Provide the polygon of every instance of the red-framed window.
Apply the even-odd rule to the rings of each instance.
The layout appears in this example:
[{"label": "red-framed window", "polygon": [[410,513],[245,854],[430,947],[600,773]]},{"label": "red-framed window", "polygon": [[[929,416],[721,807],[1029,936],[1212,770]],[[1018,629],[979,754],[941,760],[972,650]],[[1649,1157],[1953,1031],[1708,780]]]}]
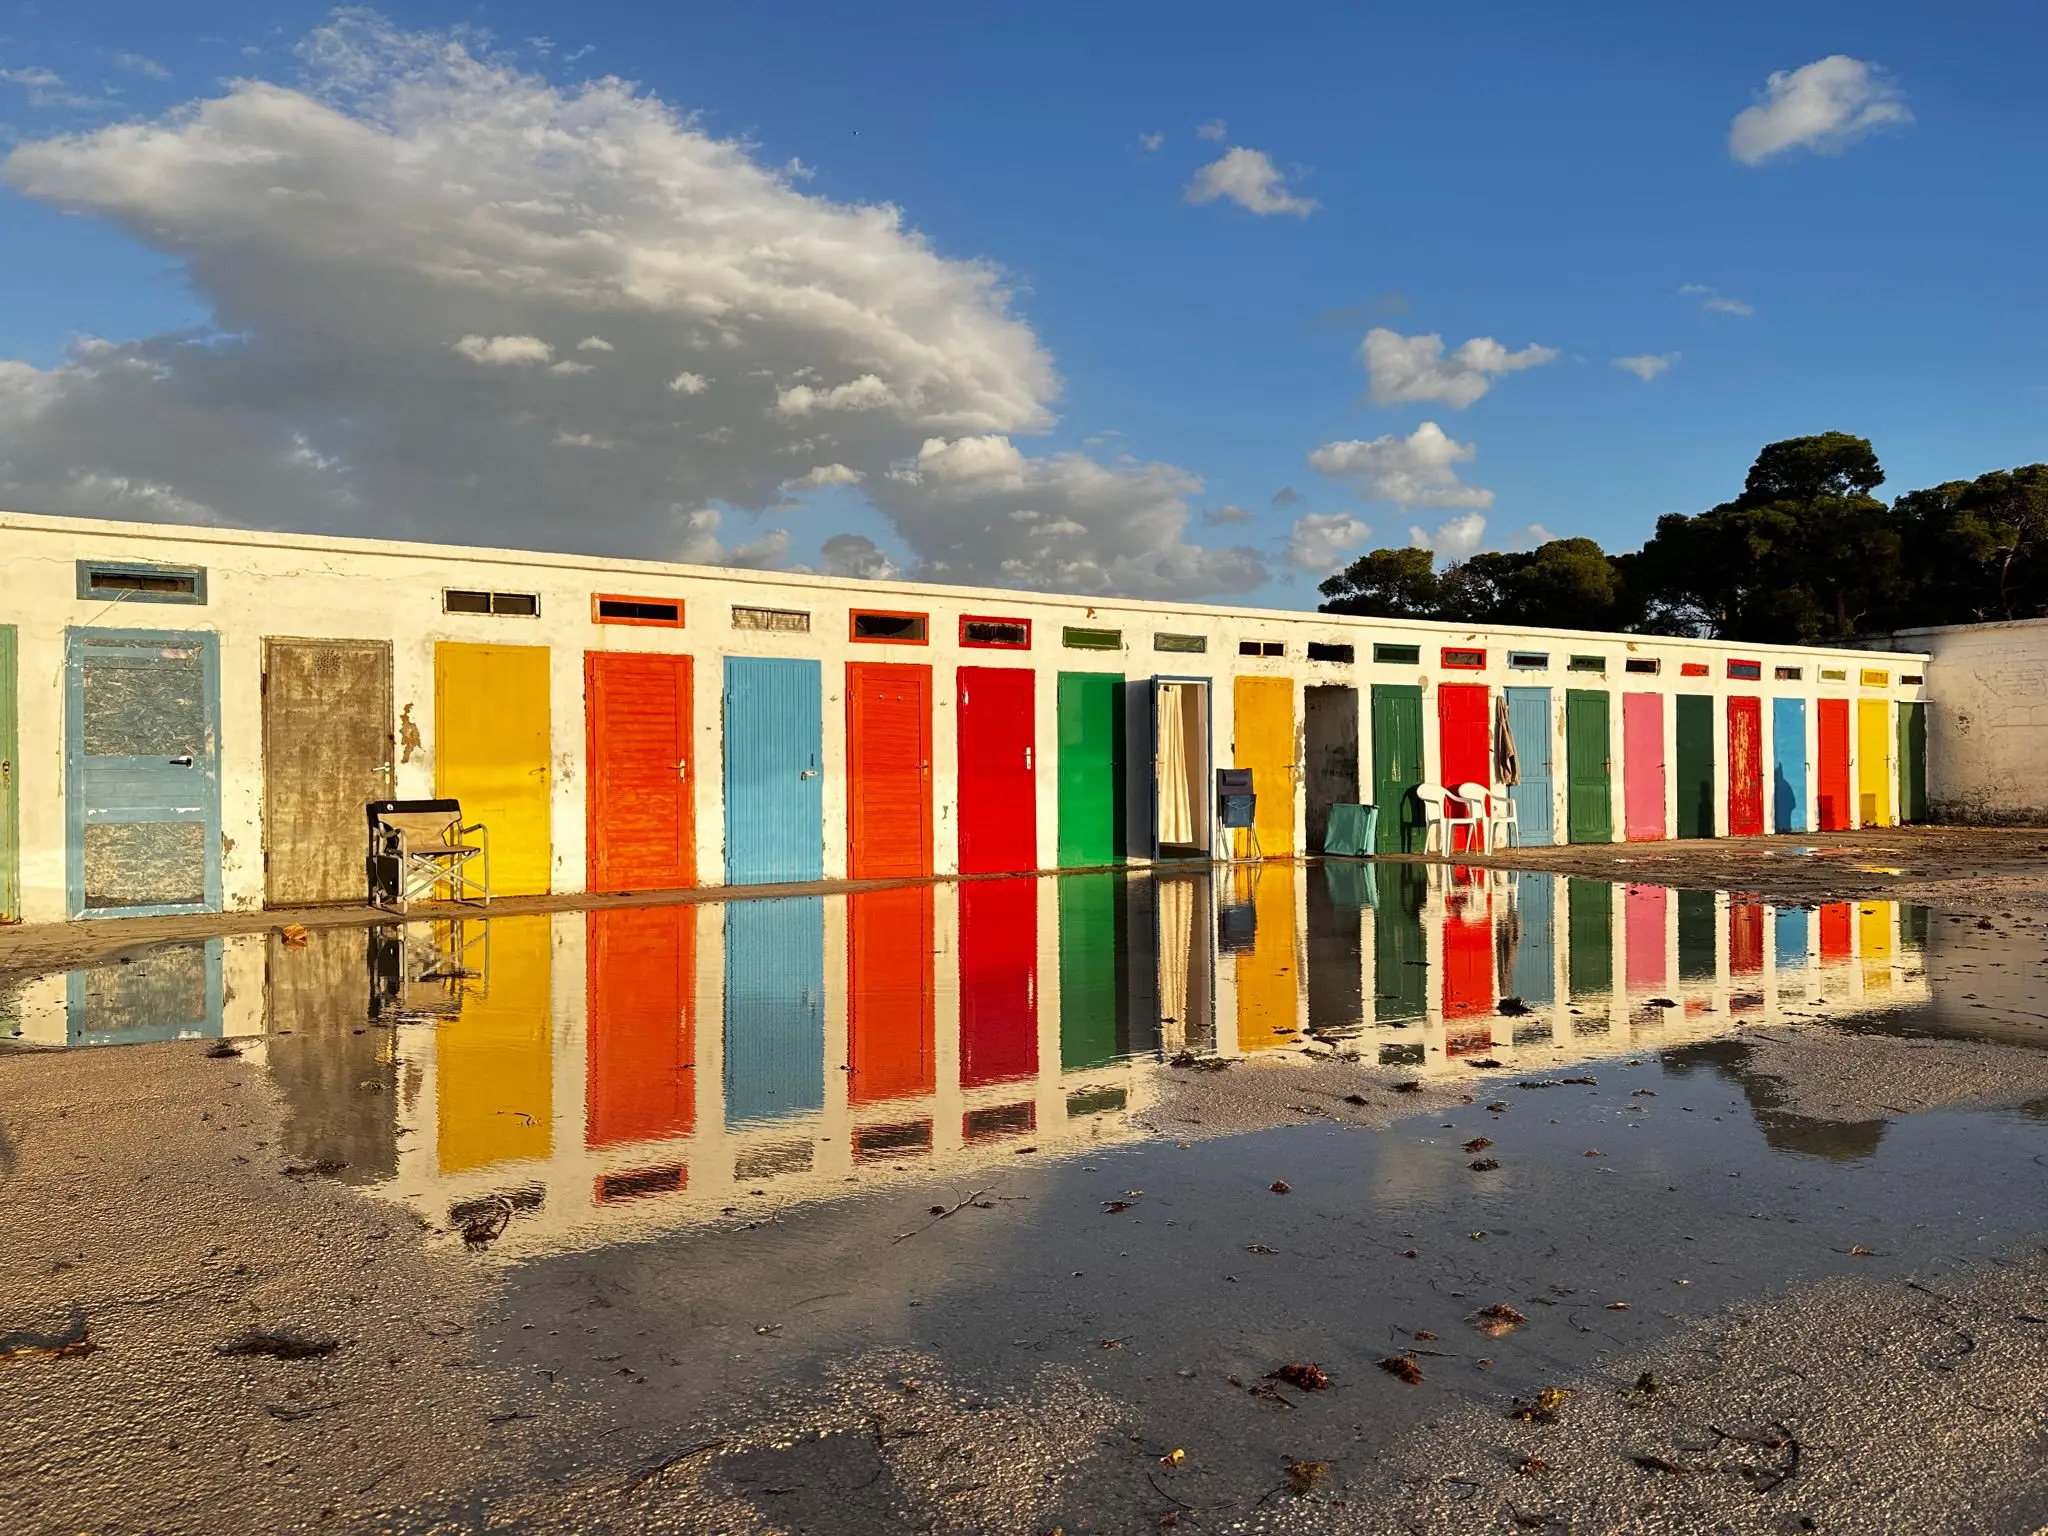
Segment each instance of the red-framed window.
[{"label": "red-framed window", "polygon": [[1726,665],[1726,673],[1729,678],[1743,680],[1760,680],[1762,675],[1761,663],[1754,660],[1729,659]]},{"label": "red-framed window", "polygon": [[594,623],[671,627],[683,627],[685,622],[685,605],[681,599],[599,593],[592,597],[592,618]]},{"label": "red-framed window", "polygon": [[1467,670],[1481,670],[1485,667],[1487,654],[1484,649],[1444,648],[1440,654],[1441,666],[1446,669]]},{"label": "red-framed window", "polygon": [[1681,677],[1705,677],[1711,674],[1708,664],[1697,662],[1687,662],[1681,664]]},{"label": "red-framed window", "polygon": [[923,613],[858,609],[851,612],[849,622],[850,640],[866,643],[924,645],[928,643],[928,615]]},{"label": "red-framed window", "polygon": [[959,621],[959,644],[964,647],[1025,650],[1031,647],[1031,619],[1023,618],[962,614]]}]

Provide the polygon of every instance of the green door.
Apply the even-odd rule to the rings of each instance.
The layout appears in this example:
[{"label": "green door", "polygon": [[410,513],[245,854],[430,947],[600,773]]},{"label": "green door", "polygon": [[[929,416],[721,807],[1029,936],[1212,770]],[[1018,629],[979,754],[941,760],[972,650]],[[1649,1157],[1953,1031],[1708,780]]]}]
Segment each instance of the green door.
[{"label": "green door", "polygon": [[20,921],[19,890],[17,736],[17,635],[14,626],[0,626],[0,922]]},{"label": "green door", "polygon": [[1904,823],[1924,823],[1928,818],[1926,783],[1926,760],[1927,738],[1925,707],[1923,703],[1903,702],[1898,707],[1899,819]]},{"label": "green door", "polygon": [[1377,849],[1381,853],[1419,851],[1422,834],[1421,806],[1412,793],[1422,782],[1423,717],[1421,691],[1418,686],[1374,684],[1372,688],[1372,740],[1373,802],[1379,809]]},{"label": "green door", "polygon": [[1676,699],[1676,835],[1680,838],[1712,838],[1715,832],[1714,797],[1713,699],[1705,695],[1679,695]]},{"label": "green door", "polygon": [[1124,680],[1121,674],[1062,672],[1057,683],[1058,745],[1058,862],[1061,868],[1091,867],[1123,862],[1125,855],[1125,761]]},{"label": "green door", "polygon": [[1572,843],[1605,843],[1613,840],[1609,695],[1603,691],[1568,690],[1566,700],[1568,841]]},{"label": "green door", "polygon": [[1573,878],[1568,880],[1568,978],[1570,998],[1574,1001],[1606,994],[1613,990],[1611,885],[1601,881]]}]

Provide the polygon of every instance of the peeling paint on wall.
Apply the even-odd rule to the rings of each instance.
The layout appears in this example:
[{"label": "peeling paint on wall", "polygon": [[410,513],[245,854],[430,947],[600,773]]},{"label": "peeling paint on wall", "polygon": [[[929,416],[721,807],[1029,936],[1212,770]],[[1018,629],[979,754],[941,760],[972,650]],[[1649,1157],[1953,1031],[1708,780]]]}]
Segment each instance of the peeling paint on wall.
[{"label": "peeling paint on wall", "polygon": [[401,748],[400,763],[410,763],[415,753],[421,749],[422,740],[419,730],[412,717],[414,705],[409,702],[402,709],[399,724],[399,740]]}]

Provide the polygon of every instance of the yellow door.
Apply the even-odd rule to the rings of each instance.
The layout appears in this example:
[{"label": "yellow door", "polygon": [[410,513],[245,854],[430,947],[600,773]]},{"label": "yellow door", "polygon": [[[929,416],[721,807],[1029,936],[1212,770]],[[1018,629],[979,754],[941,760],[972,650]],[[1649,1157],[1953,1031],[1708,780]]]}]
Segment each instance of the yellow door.
[{"label": "yellow door", "polygon": [[1299,978],[1294,867],[1285,865],[1266,868],[1240,866],[1231,870],[1234,902],[1252,907],[1254,927],[1251,947],[1236,954],[1239,1049],[1248,1052],[1300,1043]]},{"label": "yellow door", "polygon": [[436,793],[460,801],[465,823],[482,823],[488,831],[492,893],[496,895],[543,894],[549,890],[551,869],[549,650],[543,647],[443,643],[436,646]]},{"label": "yellow door", "polygon": [[[1255,823],[1260,849],[1267,856],[1293,853],[1296,750],[1293,681],[1281,678],[1237,677],[1234,686],[1234,765],[1252,770],[1256,800]],[[1239,853],[1249,851],[1242,832],[1232,834],[1240,841]]]},{"label": "yellow door", "polygon": [[491,919],[487,939],[477,938],[478,923],[468,922],[462,962],[482,974],[463,983],[461,1012],[436,1027],[436,1143],[440,1173],[453,1174],[513,1161],[548,1158],[552,1150],[551,919],[536,915]]},{"label": "yellow door", "polygon": [[1889,707],[1885,700],[1858,700],[1857,711],[1858,797],[1859,807],[1858,824],[1866,826],[1889,826],[1895,823],[1892,800],[1890,755],[1891,737]]}]

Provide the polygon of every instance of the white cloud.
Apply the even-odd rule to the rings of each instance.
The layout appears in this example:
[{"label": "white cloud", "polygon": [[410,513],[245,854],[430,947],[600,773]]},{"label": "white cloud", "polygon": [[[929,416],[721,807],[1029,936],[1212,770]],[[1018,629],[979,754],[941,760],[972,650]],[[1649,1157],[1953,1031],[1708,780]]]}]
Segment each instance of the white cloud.
[{"label": "white cloud", "polygon": [[791,493],[838,485],[853,485],[861,483],[865,477],[861,472],[839,463],[830,463],[813,467],[802,476],[783,482],[782,489]]},{"label": "white cloud", "polygon": [[550,361],[553,354],[552,346],[536,337],[525,335],[484,336],[480,334],[466,334],[453,344],[453,349],[461,355],[480,364],[498,366],[519,366]]},{"label": "white cloud", "polygon": [[1722,294],[1710,286],[1696,283],[1688,283],[1681,286],[1678,291],[1681,296],[1696,297],[1700,299],[1703,308],[1711,311],[1745,317],[1755,314],[1754,306],[1743,299]]},{"label": "white cloud", "polygon": [[1483,514],[1476,511],[1445,519],[1432,534],[1417,526],[1410,526],[1409,533],[1412,546],[1430,549],[1446,562],[1462,560],[1477,552],[1483,542],[1487,521]]},{"label": "white cloud", "polygon": [[1157,151],[1165,141],[1165,135],[1161,131],[1139,134],[1138,143],[1141,149],[1147,152]]},{"label": "white cloud", "polygon": [[1533,522],[1510,534],[1502,543],[1501,547],[1507,550],[1519,552],[1530,551],[1555,540],[1559,536],[1539,523]]},{"label": "white cloud", "polygon": [[126,71],[159,81],[169,79],[171,71],[162,64],[145,56],[131,52],[117,52],[111,57],[115,66]]},{"label": "white cloud", "polygon": [[1184,191],[1188,203],[1203,204],[1226,198],[1257,215],[1292,214],[1304,218],[1319,205],[1315,200],[1297,197],[1288,190],[1284,178],[1264,152],[1233,146],[1223,157],[1201,168]]},{"label": "white cloud", "polygon": [[585,337],[577,343],[577,349],[583,351],[610,353],[616,350],[612,343],[595,334]]},{"label": "white cloud", "polygon": [[1837,53],[1790,71],[1773,71],[1759,100],[1735,116],[1728,139],[1731,155],[1751,166],[1798,146],[1831,155],[1878,128],[1913,121],[1895,84],[1883,71],[1866,62]]},{"label": "white cloud", "polygon": [[1296,520],[1290,531],[1286,555],[1289,564],[1299,569],[1328,573],[1343,563],[1343,557],[1371,536],[1371,527],[1353,514],[1347,513],[1306,514]]},{"label": "white cloud", "polygon": [[1354,440],[1328,443],[1310,452],[1309,464],[1321,474],[1353,484],[1365,499],[1394,502],[1398,505],[1482,509],[1494,502],[1492,490],[1466,484],[1459,480],[1455,466],[1476,457],[1475,445],[1453,441],[1435,422],[1423,422],[1406,438],[1392,433],[1370,441]]},{"label": "white cloud", "polygon": [[1368,374],[1370,398],[1379,405],[1433,401],[1461,409],[1486,395],[1494,378],[1551,362],[1559,355],[1556,349],[1533,344],[1513,353],[1489,336],[1469,339],[1446,356],[1440,334],[1405,336],[1390,329],[1377,327],[1367,332],[1359,352]]},{"label": "white cloud", "polygon": [[595,371],[593,365],[570,359],[565,359],[551,365],[549,372],[556,375],[569,376],[587,375]]},{"label": "white cloud", "polygon": [[821,573],[829,576],[876,581],[889,580],[900,574],[898,567],[866,536],[842,532],[825,540],[821,548]]},{"label": "white cloud", "polygon": [[12,191],[119,228],[176,264],[214,326],[118,341],[82,340],[54,367],[0,360],[0,504],[14,508],[765,565],[789,558],[789,535],[773,528],[725,543],[718,520],[778,506],[793,472],[834,462],[854,472],[916,571],[961,580],[1191,597],[1252,589],[1266,577],[1258,553],[1189,543],[1198,479],[1171,465],[1028,453],[1025,440],[1052,427],[1059,379],[990,264],[943,256],[892,207],[827,200],[618,79],[560,86],[468,50],[458,34],[408,34],[352,9],[301,45],[293,85],[244,78],[155,118],[18,144],[0,171]]},{"label": "white cloud", "polygon": [[1204,510],[1201,516],[1202,524],[1213,526],[1224,526],[1250,524],[1256,520],[1256,515],[1249,509],[1233,504],[1227,504]]},{"label": "white cloud", "polygon": [[0,68],[0,81],[21,87],[29,106],[39,109],[76,109],[104,107],[114,105],[111,100],[86,94],[70,87],[62,76],[44,66],[28,66],[14,69]]},{"label": "white cloud", "polygon": [[1611,366],[1633,374],[1647,384],[1678,362],[1680,354],[1676,351],[1662,354],[1641,354],[1612,358]]},{"label": "white cloud", "polygon": [[1198,138],[1215,142],[1221,142],[1227,137],[1228,129],[1225,121],[1219,118],[1208,121],[1195,130]]}]

